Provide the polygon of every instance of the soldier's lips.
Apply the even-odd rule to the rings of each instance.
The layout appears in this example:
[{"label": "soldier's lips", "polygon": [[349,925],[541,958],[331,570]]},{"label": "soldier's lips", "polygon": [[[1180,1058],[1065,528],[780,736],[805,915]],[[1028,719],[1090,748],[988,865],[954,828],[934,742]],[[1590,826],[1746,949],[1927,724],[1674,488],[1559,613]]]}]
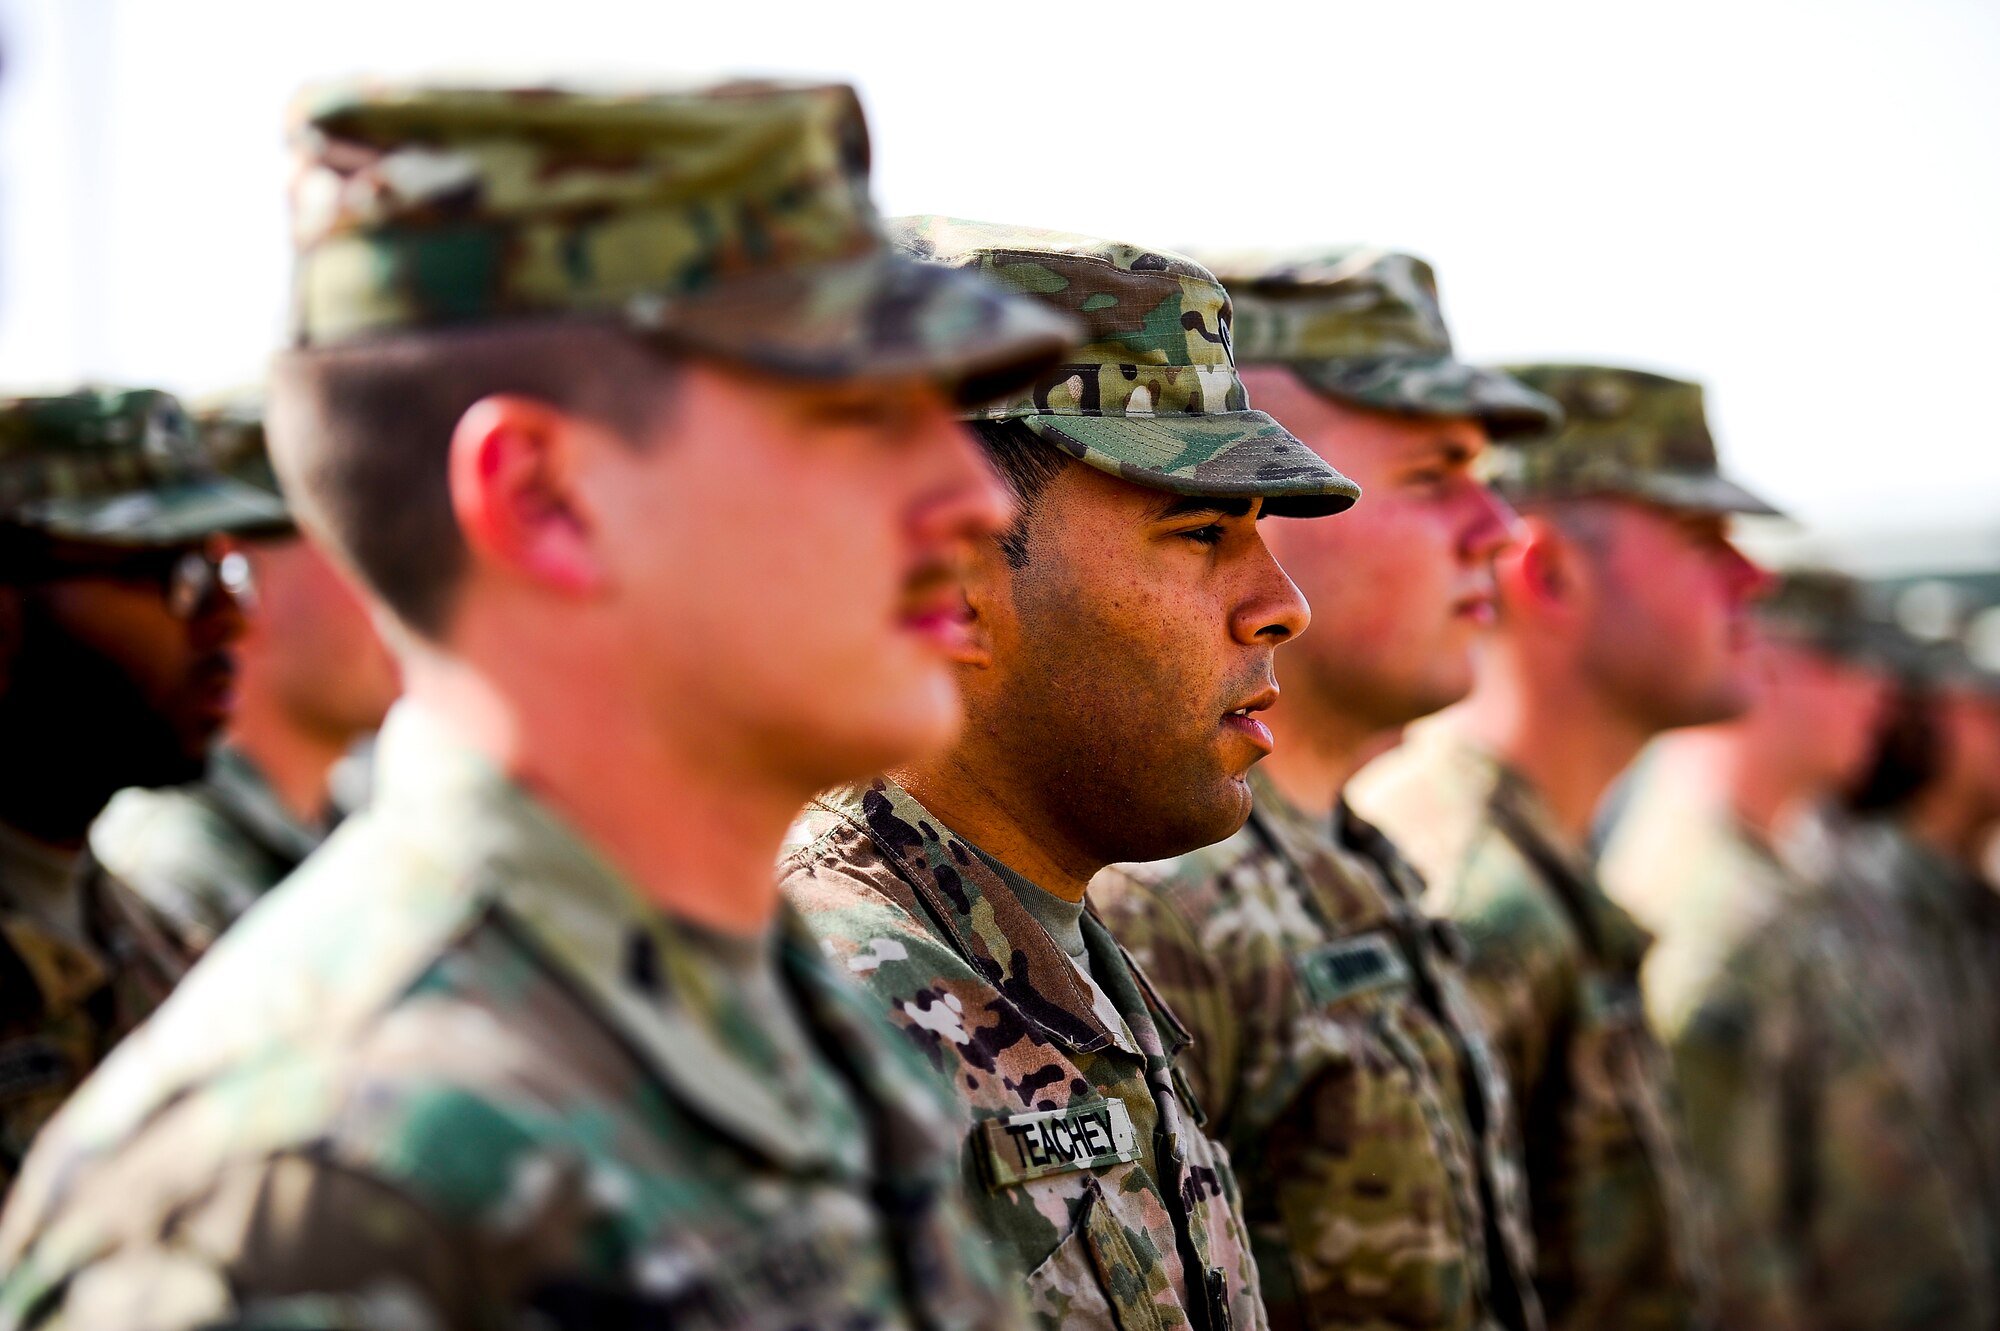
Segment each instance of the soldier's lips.
[{"label": "soldier's lips", "polygon": [[955,595],[948,601],[906,608],[898,618],[898,628],[922,640],[942,653],[952,653],[971,644],[970,617],[961,598]]},{"label": "soldier's lips", "polygon": [[1481,582],[1467,590],[1454,600],[1452,607],[1453,616],[1483,627],[1493,624],[1496,617],[1496,605],[1495,590],[1490,582]]},{"label": "soldier's lips", "polygon": [[1264,755],[1268,755],[1275,750],[1275,738],[1267,725],[1255,717],[1254,713],[1266,709],[1278,700],[1279,692],[1275,686],[1258,694],[1248,702],[1224,714],[1222,720],[1223,730],[1240,736]]},{"label": "soldier's lips", "polygon": [[196,705],[205,716],[221,721],[227,721],[235,709],[237,698],[236,673],[233,661],[225,660],[207,663],[197,668],[193,680],[193,692]]}]

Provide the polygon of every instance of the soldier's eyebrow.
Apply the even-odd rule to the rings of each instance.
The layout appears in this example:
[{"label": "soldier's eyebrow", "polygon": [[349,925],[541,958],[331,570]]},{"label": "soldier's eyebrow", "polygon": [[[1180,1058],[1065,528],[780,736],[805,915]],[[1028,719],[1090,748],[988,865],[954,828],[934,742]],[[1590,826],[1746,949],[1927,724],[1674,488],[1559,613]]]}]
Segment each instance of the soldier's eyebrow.
[{"label": "soldier's eyebrow", "polygon": [[1152,520],[1162,521],[1197,515],[1209,515],[1239,517],[1249,515],[1256,500],[1249,498],[1167,495],[1153,509]]}]

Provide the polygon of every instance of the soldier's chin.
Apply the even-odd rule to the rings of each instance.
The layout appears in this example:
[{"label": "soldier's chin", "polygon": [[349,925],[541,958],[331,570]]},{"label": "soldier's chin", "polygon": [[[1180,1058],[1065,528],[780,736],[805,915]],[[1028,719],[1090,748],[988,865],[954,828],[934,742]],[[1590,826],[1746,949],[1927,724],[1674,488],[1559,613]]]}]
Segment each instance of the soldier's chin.
[{"label": "soldier's chin", "polygon": [[1134,843],[1114,861],[1146,862],[1173,857],[1225,840],[1240,830],[1249,817],[1253,800],[1245,774],[1223,774],[1202,798],[1189,800],[1163,811],[1149,829],[1135,829]]},{"label": "soldier's chin", "polygon": [[840,768],[831,784],[864,779],[907,764],[922,761],[947,749],[960,733],[964,709],[953,670],[941,662],[899,687],[878,693],[878,705],[843,713],[836,732],[825,737],[829,765]]}]

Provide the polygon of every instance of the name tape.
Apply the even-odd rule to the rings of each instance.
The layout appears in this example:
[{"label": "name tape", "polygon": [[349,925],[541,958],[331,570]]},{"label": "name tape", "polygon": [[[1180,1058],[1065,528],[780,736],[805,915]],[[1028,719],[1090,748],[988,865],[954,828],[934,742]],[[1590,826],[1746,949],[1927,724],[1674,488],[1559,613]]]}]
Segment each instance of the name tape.
[{"label": "name tape", "polygon": [[1385,933],[1371,933],[1326,944],[1301,955],[1297,964],[1312,1003],[1323,1007],[1363,992],[1409,983],[1411,973],[1398,945]]},{"label": "name tape", "polygon": [[1083,1101],[1060,1109],[981,1120],[975,1127],[989,1187],[996,1190],[1053,1174],[1095,1169],[1139,1159],[1135,1127],[1126,1104],[1117,1100]]}]

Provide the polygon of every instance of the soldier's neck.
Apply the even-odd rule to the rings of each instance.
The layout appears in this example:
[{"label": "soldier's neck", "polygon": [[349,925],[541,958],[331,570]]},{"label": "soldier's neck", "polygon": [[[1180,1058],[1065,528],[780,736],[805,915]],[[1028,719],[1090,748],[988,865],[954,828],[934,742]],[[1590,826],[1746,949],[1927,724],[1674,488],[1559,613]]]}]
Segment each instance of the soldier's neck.
[{"label": "soldier's neck", "polygon": [[1090,879],[1105,865],[1080,847],[1071,846],[1059,831],[1060,819],[1039,800],[1023,795],[1024,783],[1009,780],[1004,768],[956,749],[935,760],[894,770],[890,777],[955,833],[1049,893],[1071,903],[1084,900]]},{"label": "soldier's neck", "polygon": [[325,732],[303,724],[286,714],[278,701],[246,687],[230,727],[228,742],[248,757],[287,811],[302,824],[314,825],[327,815],[329,777],[333,768],[360,735]]},{"label": "soldier's neck", "polygon": [[1471,697],[1448,714],[1449,724],[1514,770],[1539,793],[1557,825],[1578,847],[1587,844],[1596,810],[1610,787],[1652,736],[1571,680],[1512,661],[1483,663],[1479,683]]},{"label": "soldier's neck", "polygon": [[1935,781],[1912,800],[1901,820],[1908,833],[1955,863],[1977,866],[1982,836],[1991,826],[1991,820],[1977,792],[1968,788],[1969,783],[1948,777]]},{"label": "soldier's neck", "polygon": [[1671,735],[1658,755],[1661,779],[1701,792],[1769,846],[1778,843],[1787,817],[1818,792],[1762,757],[1780,750],[1758,742],[1758,737],[1741,724],[1699,727]]},{"label": "soldier's neck", "polygon": [[721,933],[755,937],[769,929],[779,910],[775,865],[787,828],[813,792],[731,760],[736,756],[661,733],[619,713],[606,693],[551,679],[542,688],[514,688],[506,696],[449,658],[419,659],[406,660],[406,696],[560,815],[587,844],[657,908],[678,919]]},{"label": "soldier's neck", "polygon": [[1396,734],[1376,723],[1347,716],[1334,709],[1310,709],[1306,699],[1287,694],[1282,701],[1263,715],[1276,741],[1274,751],[1260,762],[1259,769],[1293,807],[1315,818],[1330,817],[1343,789],[1363,765],[1392,744]]}]

